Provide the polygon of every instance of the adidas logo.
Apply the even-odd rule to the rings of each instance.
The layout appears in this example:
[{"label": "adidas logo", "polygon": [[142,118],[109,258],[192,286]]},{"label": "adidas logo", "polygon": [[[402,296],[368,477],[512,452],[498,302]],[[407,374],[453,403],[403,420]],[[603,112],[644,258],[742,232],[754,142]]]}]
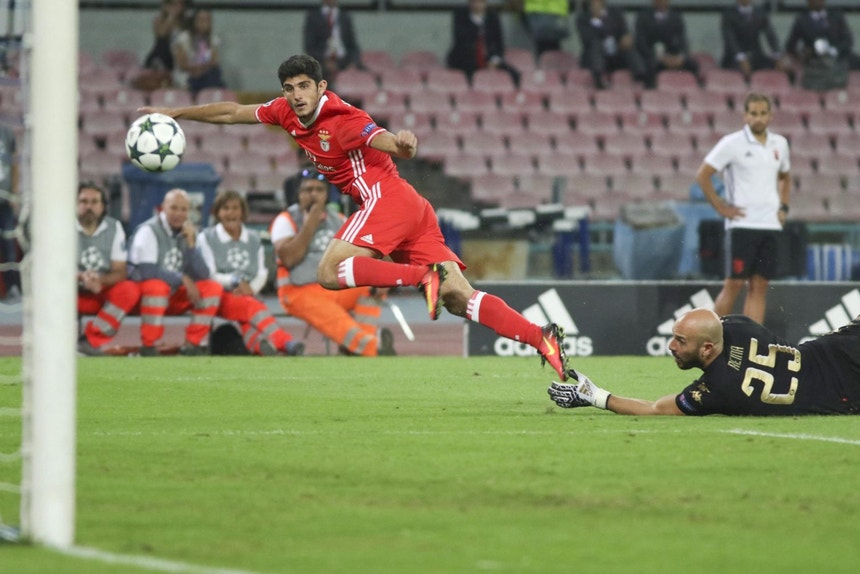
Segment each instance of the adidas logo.
[{"label": "adidas logo", "polygon": [[365,235],[360,237],[361,240],[370,245],[373,245],[373,238],[372,234],[367,234]]},{"label": "adidas logo", "polygon": [[[588,356],[593,354],[593,346],[591,338],[582,335],[556,289],[552,288],[539,295],[537,302],[522,311],[522,315],[531,322],[540,326],[550,323],[557,323],[565,333],[564,351],[570,356]],[[504,356],[528,356],[536,354],[535,349],[525,343],[513,341],[499,336],[495,341],[494,350],[497,355]]]},{"label": "adidas logo", "polygon": [[810,339],[817,337],[838,329],[847,324],[855,317],[860,316],[860,289],[855,289],[845,294],[841,299],[840,302],[826,311],[824,318],[816,322],[809,326]]},{"label": "adidas logo", "polygon": [[674,311],[673,317],[658,325],[657,330],[660,336],[656,336],[649,339],[646,345],[646,352],[651,356],[663,356],[669,354],[668,345],[671,339],[673,326],[677,319],[694,308],[702,308],[713,309],[714,302],[710,294],[705,288],[693,294],[690,298],[690,302],[680,307]]}]

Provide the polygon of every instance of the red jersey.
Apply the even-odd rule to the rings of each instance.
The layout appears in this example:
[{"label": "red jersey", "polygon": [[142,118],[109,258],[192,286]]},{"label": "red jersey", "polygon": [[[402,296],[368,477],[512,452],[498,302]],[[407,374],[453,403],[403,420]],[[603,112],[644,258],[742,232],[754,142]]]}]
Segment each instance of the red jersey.
[{"label": "red jersey", "polygon": [[331,91],[325,91],[309,124],[303,125],[285,98],[280,97],[260,106],[256,112],[257,119],[262,123],[278,125],[288,132],[305,152],[320,172],[343,193],[350,195],[358,205],[362,205],[370,195],[373,187],[384,178],[400,178],[390,154],[370,147],[371,140],[385,129],[376,125],[367,113],[345,102]]}]

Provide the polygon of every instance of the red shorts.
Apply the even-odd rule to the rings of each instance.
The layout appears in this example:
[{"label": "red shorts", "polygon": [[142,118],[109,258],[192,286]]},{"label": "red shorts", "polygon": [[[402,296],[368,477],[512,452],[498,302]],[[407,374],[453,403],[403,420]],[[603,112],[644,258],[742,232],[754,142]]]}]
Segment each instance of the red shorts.
[{"label": "red shorts", "polygon": [[454,260],[463,270],[466,266],[445,243],[435,212],[429,202],[404,180],[399,178],[389,178],[378,183],[379,191],[366,201],[359,210],[350,216],[334,237],[355,245],[372,249],[384,255],[390,255],[394,262],[421,265]]}]

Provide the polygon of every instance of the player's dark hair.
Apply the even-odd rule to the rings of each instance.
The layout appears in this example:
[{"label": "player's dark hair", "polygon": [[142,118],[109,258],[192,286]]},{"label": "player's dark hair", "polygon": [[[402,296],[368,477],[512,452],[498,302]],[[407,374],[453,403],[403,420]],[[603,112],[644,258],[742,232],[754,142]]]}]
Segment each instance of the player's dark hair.
[{"label": "player's dark hair", "polygon": [[242,221],[246,222],[249,212],[249,207],[246,199],[239,192],[232,190],[226,190],[217,194],[211,209],[212,216],[216,223],[221,223],[218,214],[220,210],[228,201],[235,200],[239,201],[242,213]]},{"label": "player's dark hair", "polygon": [[772,110],[772,103],[771,98],[764,94],[754,92],[750,92],[746,97],[744,101],[744,112],[747,112],[749,108],[749,104],[755,102],[765,102],[768,107],[768,111]]},{"label": "player's dark hair", "polygon": [[323,76],[322,67],[318,61],[311,56],[304,54],[300,54],[292,56],[281,64],[278,69],[278,76],[281,86],[286,79],[296,77],[300,75],[306,75],[318,84],[323,80]]}]

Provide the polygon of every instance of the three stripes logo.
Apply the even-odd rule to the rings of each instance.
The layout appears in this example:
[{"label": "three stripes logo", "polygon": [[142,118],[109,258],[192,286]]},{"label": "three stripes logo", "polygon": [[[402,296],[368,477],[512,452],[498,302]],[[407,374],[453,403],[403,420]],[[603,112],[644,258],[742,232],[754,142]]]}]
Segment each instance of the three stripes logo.
[{"label": "three stripes logo", "polygon": [[[593,354],[593,346],[591,338],[582,335],[556,289],[552,288],[539,295],[535,304],[531,305],[522,311],[522,315],[531,322],[538,325],[544,325],[548,323],[557,323],[565,332],[565,351],[568,356],[589,356]],[[504,356],[526,356],[535,355],[536,351],[526,343],[513,341],[506,338],[500,337],[495,340],[494,350],[497,355]]]},{"label": "three stripes logo", "polygon": [[705,289],[702,289],[691,296],[688,304],[683,305],[674,311],[672,318],[666,320],[657,327],[658,336],[651,337],[648,341],[646,347],[646,352],[651,356],[662,356],[670,354],[668,346],[672,336],[674,323],[684,314],[695,308],[702,308],[713,309],[714,302],[709,292]]},{"label": "three stripes logo", "polygon": [[809,336],[800,342],[816,338],[829,332],[834,331],[847,324],[855,317],[860,316],[860,290],[854,289],[841,297],[840,302],[828,309],[825,313],[823,318],[809,326]]}]

